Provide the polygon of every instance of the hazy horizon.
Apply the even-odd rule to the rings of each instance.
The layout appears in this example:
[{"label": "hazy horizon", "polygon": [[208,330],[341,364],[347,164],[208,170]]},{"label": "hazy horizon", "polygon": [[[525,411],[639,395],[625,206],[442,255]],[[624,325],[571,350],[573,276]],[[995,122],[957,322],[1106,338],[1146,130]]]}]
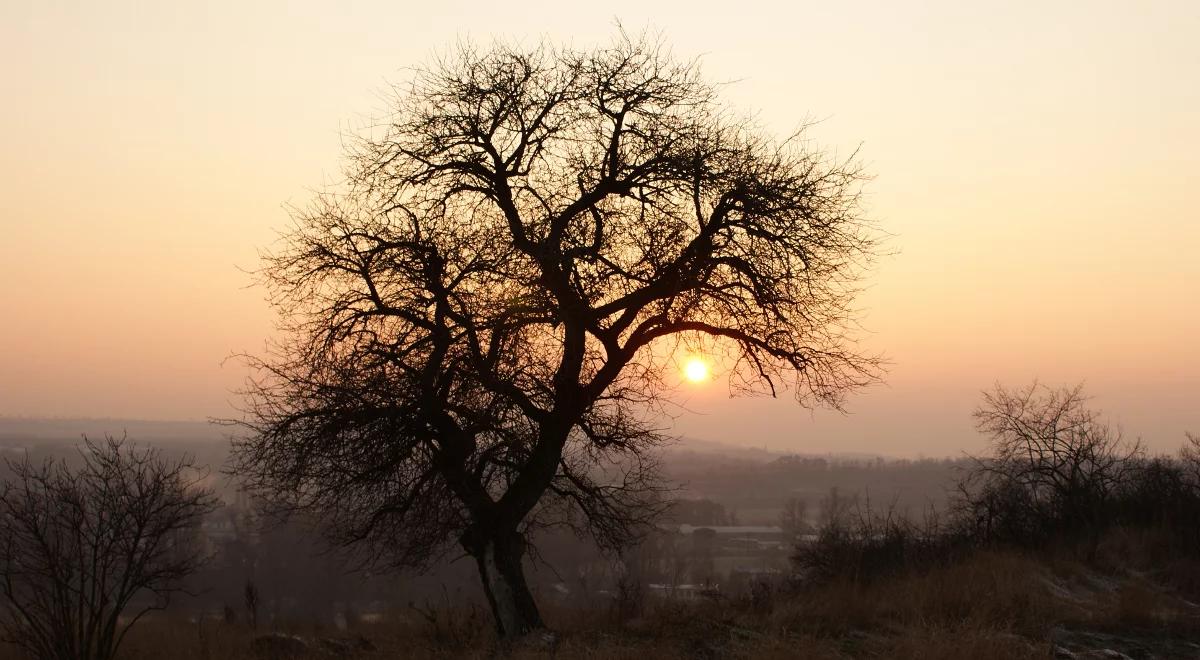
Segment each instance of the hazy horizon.
[{"label": "hazy horizon", "polygon": [[728,82],[723,97],[779,136],[811,120],[810,139],[831,153],[859,152],[868,173],[866,211],[890,237],[860,299],[866,346],[891,362],[883,384],[850,395],[847,414],[804,410],[788,397],[730,400],[721,381],[684,387],[674,432],[698,439],[801,453],[858,452],[895,456],[954,455],[983,446],[969,414],[990,385],[1086,383],[1097,408],[1156,452],[1174,450],[1187,430],[1200,433],[1200,258],[1200,203],[1193,191],[1200,169],[1200,4],[1192,2],[963,4],[946,1],[907,7],[881,2],[740,4],[736,13],[710,14],[682,2],[621,3],[583,8],[531,2],[523,11],[450,2],[422,8],[370,1],[336,8],[310,3],[218,3],[190,7],[141,3],[9,3],[0,8],[0,45],[11,102],[0,106],[5,148],[0,150],[0,416],[188,420],[231,416],[246,372],[230,354],[259,351],[273,330],[271,313],[247,272],[289,221],[284,204],[304,204],[313,189],[339,180],[343,137],[385,110],[384,87],[460,39],[605,43],[619,18],[629,30],[656,29],[682,57],[701,56],[709,79]]}]

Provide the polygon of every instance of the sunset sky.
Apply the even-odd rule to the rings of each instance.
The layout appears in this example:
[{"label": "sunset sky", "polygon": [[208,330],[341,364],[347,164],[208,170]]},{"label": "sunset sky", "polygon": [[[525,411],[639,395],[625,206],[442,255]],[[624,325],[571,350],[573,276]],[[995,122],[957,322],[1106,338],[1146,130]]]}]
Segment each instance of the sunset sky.
[{"label": "sunset sky", "polygon": [[339,180],[343,135],[386,111],[383,88],[458,39],[542,39],[585,47],[609,41],[617,19],[631,30],[658,29],[679,56],[700,56],[709,79],[729,82],[723,97],[779,135],[815,119],[809,137],[832,153],[859,149],[868,172],[867,212],[891,237],[861,299],[867,346],[891,361],[885,383],[850,397],[847,415],[800,409],[790,398],[731,400],[719,379],[686,386],[677,432],[703,439],[802,452],[876,452],[899,456],[956,454],[981,447],[969,416],[980,390],[993,384],[1086,382],[1097,406],[1156,450],[1171,451],[1200,420],[1200,2],[784,2],[770,3],[624,2],[81,2],[6,0],[0,8],[0,401],[0,416],[192,419],[229,415],[245,370],[229,354],[262,349],[273,319],[247,271],[288,220],[284,204],[306,202],[311,190]]}]

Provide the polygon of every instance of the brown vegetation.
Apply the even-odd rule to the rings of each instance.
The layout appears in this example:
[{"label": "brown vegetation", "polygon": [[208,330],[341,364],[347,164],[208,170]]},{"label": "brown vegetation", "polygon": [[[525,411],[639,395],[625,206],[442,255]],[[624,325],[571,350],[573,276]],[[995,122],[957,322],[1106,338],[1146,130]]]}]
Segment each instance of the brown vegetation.
[{"label": "brown vegetation", "polygon": [[[1103,547],[1126,553],[1128,567],[1082,563],[1073,552],[1061,549],[1045,560],[1017,550],[979,550],[943,566],[905,570],[879,580],[840,580],[818,585],[780,587],[765,597],[684,602],[664,600],[645,603],[642,614],[632,619],[601,603],[590,609],[547,608],[547,621],[560,632],[553,642],[534,640],[511,651],[516,658],[642,659],[647,658],[972,658],[978,660],[1051,657],[1055,648],[1123,650],[1132,657],[1191,658],[1200,647],[1189,645],[1200,636],[1200,611],[1188,601],[1198,594],[1170,584],[1168,571],[1145,571],[1138,567],[1151,565],[1162,548],[1155,536],[1116,529],[1103,539]],[[310,625],[284,629],[308,641],[313,650],[297,658],[334,657],[321,647],[321,640],[369,639],[376,650],[336,657],[390,658],[493,657],[497,642],[483,610],[448,607],[438,611],[403,610],[390,613],[382,622],[354,624],[345,632]],[[130,635],[123,657],[133,660],[170,656],[178,660],[258,660],[251,650],[256,633],[248,625],[210,620],[198,622],[163,616],[147,621]]]},{"label": "brown vegetation", "polygon": [[108,437],[100,443],[85,439],[74,464],[63,458],[33,462],[26,453],[22,460],[4,459],[7,474],[0,484],[0,640],[21,648],[40,660],[110,660],[133,625],[149,612],[165,609],[173,595],[183,590],[183,581],[195,572],[204,559],[193,534],[203,518],[216,506],[214,496],[200,485],[201,480],[191,459],[166,460],[158,450]]}]

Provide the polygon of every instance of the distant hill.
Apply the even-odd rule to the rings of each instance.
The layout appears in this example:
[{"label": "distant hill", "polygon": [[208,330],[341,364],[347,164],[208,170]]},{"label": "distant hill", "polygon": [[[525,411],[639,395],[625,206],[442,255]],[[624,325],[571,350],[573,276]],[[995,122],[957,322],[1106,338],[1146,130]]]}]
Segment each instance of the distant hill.
[{"label": "distant hill", "polygon": [[7,444],[30,442],[76,442],[84,435],[94,438],[101,438],[106,434],[119,437],[126,434],[133,440],[159,443],[168,442],[223,441],[233,429],[199,421],[160,421],[117,419],[91,419],[0,417],[0,443]]},{"label": "distant hill", "polygon": [[[45,418],[0,416],[0,445],[28,442],[76,442],[83,436],[100,438],[107,434],[115,436],[126,434],[133,440],[152,442],[183,442],[224,441],[236,430],[204,421],[173,421],[106,418]],[[773,451],[759,446],[746,446],[689,437],[685,437],[663,448],[668,456],[695,454],[708,457],[719,457],[754,463],[769,463],[786,456],[818,457],[837,460],[874,460],[878,455],[857,453],[806,453]]]},{"label": "distant hill", "polygon": [[666,447],[666,454],[675,455],[692,453],[702,455],[715,456],[757,463],[769,463],[788,456],[823,458],[836,461],[873,461],[878,458],[890,459],[889,457],[878,454],[855,452],[786,452],[768,449],[764,447],[744,446],[715,441],[684,437],[677,442]]}]

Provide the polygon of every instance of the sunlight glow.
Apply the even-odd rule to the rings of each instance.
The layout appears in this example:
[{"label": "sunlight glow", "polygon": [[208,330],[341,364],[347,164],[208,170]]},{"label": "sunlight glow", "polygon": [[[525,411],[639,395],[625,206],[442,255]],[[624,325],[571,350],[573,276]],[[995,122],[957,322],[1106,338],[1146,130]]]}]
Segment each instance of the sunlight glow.
[{"label": "sunlight glow", "polygon": [[698,383],[708,380],[710,374],[710,370],[706,361],[699,357],[691,357],[685,364],[683,372],[685,377],[689,382]]}]

